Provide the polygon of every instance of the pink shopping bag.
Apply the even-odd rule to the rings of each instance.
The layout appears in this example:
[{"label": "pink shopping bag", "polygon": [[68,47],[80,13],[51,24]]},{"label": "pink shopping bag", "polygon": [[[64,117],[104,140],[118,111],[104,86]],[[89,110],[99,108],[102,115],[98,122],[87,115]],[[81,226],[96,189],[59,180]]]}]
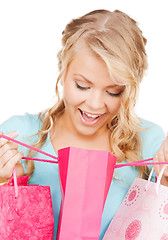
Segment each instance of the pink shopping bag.
[{"label": "pink shopping bag", "polygon": [[86,150],[73,147],[69,147],[64,149],[59,150],[58,154],[59,158],[59,171],[61,184],[62,196],[62,202],[59,223],[58,235],[57,240],[74,240],[91,239],[98,240],[99,238],[101,223],[101,219],[105,202],[109,188],[113,175],[114,166],[116,162],[116,157],[106,151]]},{"label": "pink shopping bag", "polygon": [[166,186],[160,185],[160,180],[162,176],[164,170],[167,164],[162,170],[158,178],[157,183],[150,182],[152,171],[148,180],[149,181],[137,178],[136,178],[117,212],[109,226],[103,239],[104,240],[164,240],[168,240],[168,189]]},{"label": "pink shopping bag", "polygon": [[53,240],[53,235],[54,221],[53,214],[51,196],[50,189],[48,186],[28,185],[27,186],[28,176],[24,176],[16,179],[16,175],[14,173],[14,178],[11,178],[8,183],[0,186],[0,239],[5,240],[39,240]]}]

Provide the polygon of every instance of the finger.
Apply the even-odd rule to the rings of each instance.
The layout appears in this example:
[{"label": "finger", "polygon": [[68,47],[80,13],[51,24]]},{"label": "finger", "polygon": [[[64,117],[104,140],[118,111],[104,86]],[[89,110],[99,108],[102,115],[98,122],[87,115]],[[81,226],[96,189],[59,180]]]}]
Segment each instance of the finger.
[{"label": "finger", "polygon": [[18,144],[17,144],[13,142],[9,142],[7,143],[0,148],[0,159],[7,151],[12,150],[17,150],[18,148]]},{"label": "finger", "polygon": [[24,155],[23,153],[18,152],[14,157],[9,160],[1,170],[0,173],[1,177],[7,179],[11,178],[13,171],[13,170],[17,163],[21,160]]},{"label": "finger", "polygon": [[[159,162],[166,162],[165,156],[164,153],[164,148],[162,147],[158,152],[157,157]],[[157,172],[157,176],[158,176],[160,172],[164,165],[158,165]],[[164,176],[168,176],[168,172],[166,169],[163,174]]]},{"label": "finger", "polygon": [[[0,131],[0,135],[3,135],[3,132]],[[2,139],[3,138],[0,138],[0,142]]]},{"label": "finger", "polygon": [[[7,136],[13,139],[17,137],[18,136],[18,132],[17,131],[13,131],[9,133],[5,136]],[[0,147],[1,147],[8,142],[10,141],[4,138],[0,138]]]},{"label": "finger", "polygon": [[[164,162],[168,162],[168,138],[166,138],[163,144],[163,153],[162,153],[164,157],[164,159],[163,157]],[[164,171],[163,175],[166,177],[168,177],[168,166]]]},{"label": "finger", "polygon": [[[158,176],[160,171],[160,165],[154,165],[154,168],[153,166],[156,176]],[[159,162],[158,153],[159,152],[157,152],[154,157],[153,160],[153,162]]]},{"label": "finger", "polygon": [[[160,162],[164,161],[163,158],[164,158],[163,155],[163,142],[159,149],[156,153],[153,159],[153,162]],[[158,176],[163,166],[164,165],[160,165],[158,164],[159,165],[154,165],[154,170],[157,176]]]},{"label": "finger", "polygon": [[0,167],[3,168],[5,164],[9,161],[11,160],[9,159],[11,159],[19,152],[16,150],[12,150],[8,151],[5,153],[4,154],[0,159]]},{"label": "finger", "polygon": [[166,137],[166,138],[163,145],[163,149],[164,153],[165,161],[168,161],[168,137]]},{"label": "finger", "polygon": [[23,165],[19,162],[17,162],[16,166],[15,164],[16,171],[16,175],[19,177],[25,175],[25,173]]},{"label": "finger", "polygon": [[[168,145],[168,136],[162,143],[159,149],[156,153],[153,159],[153,162],[165,162],[166,160],[164,152],[165,152],[165,144]],[[158,176],[163,166],[164,165],[154,165],[154,170],[157,176]]]}]

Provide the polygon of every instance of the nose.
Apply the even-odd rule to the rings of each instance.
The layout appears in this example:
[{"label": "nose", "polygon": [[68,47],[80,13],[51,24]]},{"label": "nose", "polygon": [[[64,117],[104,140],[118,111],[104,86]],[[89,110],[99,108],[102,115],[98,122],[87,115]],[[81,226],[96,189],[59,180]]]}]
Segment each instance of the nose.
[{"label": "nose", "polygon": [[104,109],[105,104],[104,102],[103,95],[100,91],[96,91],[96,90],[92,92],[91,92],[88,97],[86,102],[88,109],[95,111],[95,113],[99,113],[96,111],[102,111],[100,110]]}]

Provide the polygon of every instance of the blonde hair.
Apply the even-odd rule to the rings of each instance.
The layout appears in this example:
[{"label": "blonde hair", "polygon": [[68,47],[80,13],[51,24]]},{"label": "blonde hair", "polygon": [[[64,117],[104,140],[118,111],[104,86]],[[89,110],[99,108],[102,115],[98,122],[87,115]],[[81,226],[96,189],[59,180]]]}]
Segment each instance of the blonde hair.
[{"label": "blonde hair", "polygon": [[[147,66],[147,58],[145,49],[146,41],[136,22],[126,14],[118,10],[112,12],[105,10],[95,10],[79,18],[72,20],[66,27],[62,34],[62,49],[58,52],[59,67],[60,73],[57,80],[56,87],[56,93],[58,97],[58,102],[50,109],[40,114],[42,121],[42,126],[39,132],[39,140],[33,145],[38,148],[41,148],[45,141],[48,133],[52,129],[53,124],[64,111],[65,106],[63,100],[59,97],[58,84],[62,76],[66,71],[69,65],[75,56],[76,52],[79,51],[78,42],[79,44],[81,39],[88,47],[106,63],[108,70],[110,74],[118,85],[124,85],[125,89],[122,95],[121,107],[118,113],[111,121],[108,125],[110,136],[109,140],[111,147],[111,152],[117,157],[117,161],[121,162],[126,159],[129,162],[131,162],[139,160],[141,156],[141,145],[138,133],[142,129],[139,127],[140,121],[134,111],[139,85],[142,79]],[[32,161],[27,161],[28,173],[31,174],[34,168]],[[141,176],[147,171],[147,167],[139,167]],[[29,156],[33,156],[33,151],[29,151]]]}]

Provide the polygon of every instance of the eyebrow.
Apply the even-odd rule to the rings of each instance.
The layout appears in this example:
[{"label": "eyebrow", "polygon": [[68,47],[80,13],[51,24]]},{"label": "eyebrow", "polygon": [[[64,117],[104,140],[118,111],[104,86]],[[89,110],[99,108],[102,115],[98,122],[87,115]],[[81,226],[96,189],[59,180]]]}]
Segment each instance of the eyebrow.
[{"label": "eyebrow", "polygon": [[[92,82],[82,75],[80,74],[74,74],[75,76],[79,76],[83,78],[84,80],[90,84],[94,84]],[[112,88],[120,86],[116,84],[107,86],[108,88]]]}]

